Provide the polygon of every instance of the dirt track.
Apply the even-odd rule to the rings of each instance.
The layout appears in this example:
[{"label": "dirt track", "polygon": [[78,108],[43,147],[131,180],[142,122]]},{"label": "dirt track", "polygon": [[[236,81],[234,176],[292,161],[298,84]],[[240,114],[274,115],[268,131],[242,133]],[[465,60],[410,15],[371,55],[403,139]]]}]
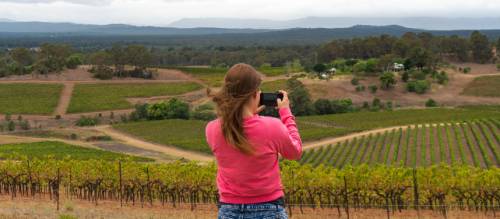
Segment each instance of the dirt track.
[{"label": "dirt track", "polygon": [[128,145],[148,150],[161,152],[165,154],[181,158],[187,158],[185,159],[200,161],[205,162],[209,162],[215,159],[211,156],[195,152],[183,150],[172,146],[169,146],[152,143],[130,136],[124,133],[118,131],[114,129],[110,126],[100,126],[92,128],[112,137],[113,139],[118,140]]}]

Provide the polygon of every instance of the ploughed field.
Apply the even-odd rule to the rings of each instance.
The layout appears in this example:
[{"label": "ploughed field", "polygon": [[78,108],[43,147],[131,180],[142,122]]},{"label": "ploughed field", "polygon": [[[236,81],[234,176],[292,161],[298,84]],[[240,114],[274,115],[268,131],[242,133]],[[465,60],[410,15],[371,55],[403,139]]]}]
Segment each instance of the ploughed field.
[{"label": "ploughed field", "polygon": [[410,167],[425,166],[442,163],[453,164],[465,164],[483,168],[500,166],[500,119],[480,119],[466,122],[456,122],[430,125],[426,124],[409,126],[404,128],[396,128],[380,133],[358,136],[333,145],[327,145],[305,151],[299,163],[305,164],[334,166],[340,168],[350,165],[359,165],[363,164],[374,165],[380,164],[387,165],[401,165]]}]

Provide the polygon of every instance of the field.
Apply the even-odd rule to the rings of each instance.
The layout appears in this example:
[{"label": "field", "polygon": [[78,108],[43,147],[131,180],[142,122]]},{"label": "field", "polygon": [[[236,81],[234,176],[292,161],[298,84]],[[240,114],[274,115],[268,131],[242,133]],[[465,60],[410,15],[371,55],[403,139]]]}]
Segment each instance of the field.
[{"label": "field", "polygon": [[[209,67],[211,68],[201,67],[175,67],[177,69],[192,75],[212,87],[219,87],[223,84],[223,79],[228,69],[229,68],[215,68]],[[261,67],[256,69],[267,76],[275,76],[284,75],[285,71],[285,67]],[[292,69],[291,72],[295,72],[302,71],[302,69]]]},{"label": "field", "polygon": [[43,159],[50,157],[59,160],[69,158],[72,160],[89,160],[93,159],[98,160],[106,160],[111,161],[121,159],[132,159],[136,161],[153,161],[152,159],[134,156],[130,156],[107,151],[66,144],[61,142],[51,141],[44,142],[22,143],[0,145],[0,159],[18,159],[25,156],[29,159]]},{"label": "field", "polygon": [[[500,112],[494,107],[489,108],[485,107],[479,108],[441,108],[419,109],[407,109],[390,111],[374,112],[360,112],[339,114],[299,117],[297,119],[301,135],[304,139],[311,140],[315,140],[323,138],[344,135],[350,133],[379,128],[404,125],[430,123],[450,122],[454,121],[457,122],[476,119],[487,118],[500,118]],[[300,124],[307,124],[314,127],[323,127],[322,129],[318,128],[310,129],[301,129]]]},{"label": "field", "polygon": [[286,79],[279,79],[281,80],[270,81],[262,83],[260,87],[263,92],[274,92],[280,90],[286,89],[286,85],[287,81]]},{"label": "field", "polygon": [[24,83],[22,84],[0,84],[0,114],[51,114],[55,109],[58,103],[60,94],[64,85],[60,84],[36,84]]},{"label": "field", "polygon": [[132,97],[147,97],[158,96],[177,95],[196,90],[201,88],[200,84],[192,83],[184,83],[146,84],[136,83],[134,84],[77,84],[74,89],[72,98],[68,109],[68,113],[75,113],[99,111],[131,108],[133,106],[125,99]]},{"label": "field", "polygon": [[[315,168],[292,161],[280,163],[281,174],[288,210],[300,210],[304,207],[327,208],[340,211],[348,207],[358,209],[368,208],[385,209],[389,212],[417,209],[447,213],[451,205],[460,210],[474,209],[488,212],[498,204],[498,199],[482,202],[498,195],[498,191],[500,168],[482,169],[469,166],[444,165],[421,168],[412,168],[377,166],[371,167],[366,165],[341,169],[326,167]],[[68,160],[59,162],[38,159],[32,160],[0,162],[0,181],[9,183],[0,185],[10,189],[1,189],[2,194],[9,195],[11,200],[50,196],[54,204],[59,206],[60,197],[89,203],[95,206],[124,206],[119,211],[126,211],[130,205],[144,208],[165,207],[177,209],[187,205],[193,210],[215,205],[217,199],[216,176],[216,163],[205,165],[178,162],[157,164],[128,161],[117,162]]]},{"label": "field", "polygon": [[[500,112],[484,110],[446,109],[414,109],[410,110],[402,110],[378,112],[363,112],[322,116],[297,117],[297,124],[303,141],[309,141],[345,135],[350,133],[385,127],[423,123],[432,123],[470,120],[480,118],[487,118],[491,117],[500,118]],[[123,123],[112,126],[118,130],[151,142],[179,147],[179,148],[207,153],[211,152],[206,142],[204,133],[207,122],[195,120],[165,120],[161,121],[150,121]]]},{"label": "field", "polygon": [[500,167],[500,120],[492,119],[485,119],[462,123],[449,123],[431,126],[427,125],[410,126],[406,128],[393,129],[382,133],[371,134],[352,138],[339,143],[305,151],[300,163],[309,163],[315,166],[320,164],[329,165],[341,168],[348,165],[359,165],[363,164],[374,165],[378,164],[389,165],[402,165],[411,167],[422,166],[428,166],[441,163],[454,164],[465,164],[480,167]]},{"label": "field", "polygon": [[184,120],[176,119],[174,120],[148,121],[117,124],[112,127],[118,130],[127,133],[145,140],[161,144],[175,146],[183,149],[207,153],[212,153],[206,142],[205,137],[205,127],[207,122],[196,120]]},{"label": "field", "polygon": [[496,76],[484,76],[476,78],[469,84],[467,86],[462,93],[462,94],[466,95],[475,96],[498,97],[500,97],[500,75]]}]

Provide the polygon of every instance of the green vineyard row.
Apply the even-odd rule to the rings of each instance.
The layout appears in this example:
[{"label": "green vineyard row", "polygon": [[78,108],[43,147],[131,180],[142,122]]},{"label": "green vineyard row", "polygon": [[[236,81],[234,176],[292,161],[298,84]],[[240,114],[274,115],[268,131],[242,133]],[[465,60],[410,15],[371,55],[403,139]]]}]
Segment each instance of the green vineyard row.
[{"label": "green vineyard row", "polygon": [[483,119],[459,123],[447,123],[435,125],[419,125],[396,129],[379,133],[355,137],[333,145],[329,145],[305,151],[299,163],[304,164],[309,163],[314,166],[323,165],[341,168],[349,165],[353,166],[363,164],[373,165],[375,164],[407,166],[408,167],[427,166],[440,163],[455,164],[466,164],[486,168],[500,166],[500,121],[496,119]]},{"label": "green vineyard row", "polygon": [[[323,166],[302,165],[294,161],[282,161],[280,165],[287,206],[325,206],[341,208],[349,206],[355,207],[374,206],[401,210],[418,206],[425,206],[430,209],[440,209],[445,205],[453,205],[465,209],[484,210],[488,211],[497,209],[500,203],[500,169],[495,167],[486,169],[467,165],[443,165],[415,168],[372,165],[347,166],[341,169]],[[187,163],[176,162],[172,163],[139,163],[128,160],[116,162],[91,160],[86,161],[43,159],[23,160],[14,161],[8,160],[0,162],[0,195],[9,195],[13,198],[20,197],[38,197],[48,195],[58,203],[61,194],[73,199],[87,200],[96,204],[104,200],[119,201],[123,204],[152,205],[166,205],[190,204],[193,209],[198,204],[215,204],[219,198],[215,181],[217,168],[215,163],[200,165],[193,162]],[[354,147],[364,147],[367,139],[352,141],[347,144]],[[378,143],[391,139],[387,134],[379,135],[374,141]],[[342,160],[342,162],[358,161],[349,157]],[[379,153],[380,149],[375,149],[373,153]]]}]

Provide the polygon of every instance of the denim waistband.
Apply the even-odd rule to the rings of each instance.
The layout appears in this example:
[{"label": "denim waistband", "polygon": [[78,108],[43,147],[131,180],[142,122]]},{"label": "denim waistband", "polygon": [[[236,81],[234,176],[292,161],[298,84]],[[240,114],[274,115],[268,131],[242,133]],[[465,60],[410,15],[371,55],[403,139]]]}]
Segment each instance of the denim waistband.
[{"label": "denim waistband", "polygon": [[284,207],[284,199],[285,198],[281,197],[277,199],[272,201],[271,201],[259,203],[245,204],[237,204],[220,202],[218,203],[219,209],[222,204],[225,208],[242,209],[252,210],[273,209],[277,209],[278,207],[279,206]]}]

